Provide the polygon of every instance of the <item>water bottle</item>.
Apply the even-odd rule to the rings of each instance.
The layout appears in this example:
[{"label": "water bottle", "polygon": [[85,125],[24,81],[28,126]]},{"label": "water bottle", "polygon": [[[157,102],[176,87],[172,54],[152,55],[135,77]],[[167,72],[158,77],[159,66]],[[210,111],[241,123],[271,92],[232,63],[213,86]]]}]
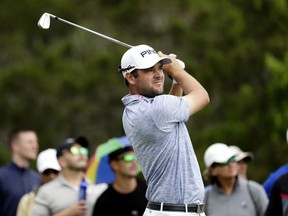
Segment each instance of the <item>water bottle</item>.
[{"label": "water bottle", "polygon": [[83,177],[79,188],[79,201],[86,200],[86,195],[87,183],[85,179],[85,177]]}]

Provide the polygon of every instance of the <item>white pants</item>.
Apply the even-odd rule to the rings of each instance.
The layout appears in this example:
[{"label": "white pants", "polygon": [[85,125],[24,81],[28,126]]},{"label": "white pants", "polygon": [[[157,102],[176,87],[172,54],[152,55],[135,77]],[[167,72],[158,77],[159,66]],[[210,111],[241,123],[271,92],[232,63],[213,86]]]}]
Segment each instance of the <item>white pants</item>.
[{"label": "white pants", "polygon": [[189,213],[181,212],[164,211],[153,210],[146,208],[144,213],[143,216],[205,216],[205,215],[204,211],[203,213],[197,213],[187,212]]}]

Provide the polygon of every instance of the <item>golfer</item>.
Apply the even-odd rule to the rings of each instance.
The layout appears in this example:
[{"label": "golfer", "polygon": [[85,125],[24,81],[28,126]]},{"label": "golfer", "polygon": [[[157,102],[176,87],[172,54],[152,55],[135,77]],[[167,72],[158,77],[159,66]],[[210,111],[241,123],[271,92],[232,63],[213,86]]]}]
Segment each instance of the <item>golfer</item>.
[{"label": "golfer", "polygon": [[[129,49],[122,57],[119,71],[123,74],[130,93],[121,99],[125,106],[123,117],[123,124],[125,132],[133,147],[137,158],[148,186],[146,196],[149,202],[143,216],[166,215],[199,215],[204,216],[203,206],[204,194],[204,187],[197,159],[185,123],[190,117],[209,103],[209,98],[208,94],[198,81],[185,71],[181,66],[174,55],[170,57],[161,53],[146,45],[139,45]],[[165,74],[174,79],[169,95],[163,94],[164,86]],[[185,96],[181,96],[184,91]]]}]

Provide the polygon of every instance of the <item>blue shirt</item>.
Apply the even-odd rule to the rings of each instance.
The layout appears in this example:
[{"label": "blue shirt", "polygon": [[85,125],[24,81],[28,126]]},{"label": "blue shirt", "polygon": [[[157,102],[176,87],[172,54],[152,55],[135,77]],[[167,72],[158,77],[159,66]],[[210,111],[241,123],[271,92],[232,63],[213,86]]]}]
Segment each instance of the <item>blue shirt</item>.
[{"label": "blue shirt", "polygon": [[284,174],[288,173],[288,164],[286,164],[282,166],[274,172],[269,175],[269,176],[263,184],[263,186],[267,194],[267,195],[269,199],[272,189],[272,188],[275,182],[278,178]]},{"label": "blue shirt", "polygon": [[185,98],[168,95],[157,96],[154,98],[147,98],[140,95],[127,95],[121,101],[126,105],[123,115],[123,126],[126,134],[134,149],[138,161],[141,167],[148,186],[146,196],[149,201],[167,203],[182,204],[203,203],[204,199],[204,187],[198,162],[185,123],[189,118],[189,112],[188,103]]},{"label": "blue shirt", "polygon": [[34,171],[30,169],[18,167],[15,163],[11,162],[6,166],[0,168],[0,215],[11,216],[15,216],[16,214],[18,203],[20,199],[24,194],[29,192],[36,188],[41,182],[41,177]]}]

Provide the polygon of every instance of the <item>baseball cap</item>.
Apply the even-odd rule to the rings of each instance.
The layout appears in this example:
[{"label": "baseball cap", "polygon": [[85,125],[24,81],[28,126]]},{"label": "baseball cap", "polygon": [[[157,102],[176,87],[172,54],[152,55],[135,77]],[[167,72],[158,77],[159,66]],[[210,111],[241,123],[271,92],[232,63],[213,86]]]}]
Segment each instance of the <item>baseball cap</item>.
[{"label": "baseball cap", "polygon": [[223,163],[228,161],[231,157],[236,156],[236,155],[226,144],[222,143],[215,143],[208,147],[204,154],[204,162],[207,168],[208,168],[214,163]]},{"label": "baseball cap", "polygon": [[62,143],[57,147],[57,158],[61,156],[62,156],[64,150],[70,149],[74,144],[78,144],[85,148],[88,148],[89,144],[88,140],[84,136],[80,136],[75,139],[73,138],[68,138]]},{"label": "baseball cap", "polygon": [[232,145],[228,147],[235,153],[236,157],[236,161],[240,161],[244,159],[247,162],[249,162],[253,160],[254,158],[254,154],[250,152],[243,152],[238,146]]},{"label": "baseball cap", "polygon": [[48,169],[52,169],[58,171],[62,170],[58,162],[56,155],[56,150],[51,148],[50,148],[45,150],[41,152],[40,152],[37,158],[37,168],[39,172],[39,173],[43,173],[44,171]]},{"label": "baseball cap", "polygon": [[124,153],[131,151],[133,151],[133,150],[132,146],[128,146],[121,148],[116,150],[116,151],[111,152],[109,155],[109,161],[111,161],[117,159],[118,156]]},{"label": "baseball cap", "polygon": [[130,72],[136,69],[146,69],[152,67],[157,63],[161,61],[164,64],[168,64],[172,62],[170,58],[168,57],[160,57],[155,50],[151,47],[147,45],[139,45],[131,48],[124,53],[121,60],[121,66],[119,66],[119,72],[123,72],[122,73],[125,78],[125,74]]}]

